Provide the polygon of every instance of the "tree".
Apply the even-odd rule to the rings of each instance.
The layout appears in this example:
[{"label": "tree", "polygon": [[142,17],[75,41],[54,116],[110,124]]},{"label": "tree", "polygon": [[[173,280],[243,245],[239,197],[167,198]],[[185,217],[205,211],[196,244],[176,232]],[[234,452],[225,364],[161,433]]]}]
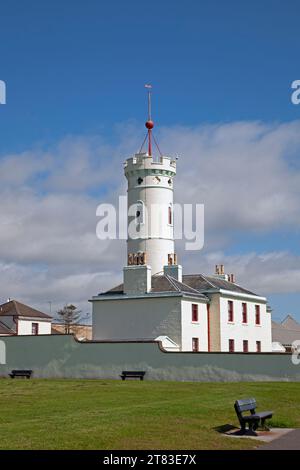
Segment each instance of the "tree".
[{"label": "tree", "polygon": [[81,311],[77,309],[76,305],[71,304],[67,304],[61,309],[57,311],[57,313],[62,320],[65,326],[65,334],[70,334],[71,326],[77,323],[81,317]]}]

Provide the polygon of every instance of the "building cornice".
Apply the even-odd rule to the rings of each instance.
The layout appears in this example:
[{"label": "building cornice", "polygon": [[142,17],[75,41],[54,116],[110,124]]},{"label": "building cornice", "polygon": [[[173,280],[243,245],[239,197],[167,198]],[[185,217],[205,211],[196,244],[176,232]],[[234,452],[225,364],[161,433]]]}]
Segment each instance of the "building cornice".
[{"label": "building cornice", "polygon": [[89,302],[97,301],[116,300],[124,300],[154,298],[182,297],[187,298],[197,299],[205,303],[209,303],[209,299],[203,298],[203,294],[197,294],[181,292],[175,292],[167,291],[165,292],[159,292],[135,295],[117,294],[110,295],[106,294],[94,296],[90,299],[89,298]]},{"label": "building cornice", "polygon": [[254,300],[260,303],[267,303],[267,299],[266,297],[258,296],[254,294],[243,293],[234,291],[231,291],[223,289],[211,289],[203,291],[203,293],[208,295],[211,294],[218,294],[229,297],[233,297],[245,299],[249,299]]}]

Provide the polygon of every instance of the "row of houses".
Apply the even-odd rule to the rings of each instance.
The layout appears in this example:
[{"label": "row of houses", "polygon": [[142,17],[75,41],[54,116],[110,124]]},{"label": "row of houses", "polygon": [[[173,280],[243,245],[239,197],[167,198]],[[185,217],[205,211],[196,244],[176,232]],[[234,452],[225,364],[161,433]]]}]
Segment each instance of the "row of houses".
[{"label": "row of houses", "polygon": [[[65,333],[65,325],[61,323],[55,323],[50,315],[33,308],[15,300],[9,300],[0,306],[0,336],[33,335],[48,335],[52,334],[56,335]],[[300,324],[291,315],[287,315],[285,319],[280,323],[272,321],[272,344],[274,352],[292,352],[300,338]],[[79,340],[84,341],[88,341],[92,339],[92,325],[75,324],[71,325],[70,332]],[[175,343],[168,337],[161,335],[156,338],[157,341],[161,341],[167,350],[172,351],[178,350]],[[196,315],[196,310],[193,314]]]},{"label": "row of houses", "polygon": [[[61,334],[65,334],[65,325],[61,323],[56,323],[51,316],[47,314],[22,303],[15,300],[9,300],[0,306],[0,336],[31,335],[40,335]],[[92,327],[89,325],[76,324],[70,326],[70,332],[80,340],[89,340],[92,336]]]}]

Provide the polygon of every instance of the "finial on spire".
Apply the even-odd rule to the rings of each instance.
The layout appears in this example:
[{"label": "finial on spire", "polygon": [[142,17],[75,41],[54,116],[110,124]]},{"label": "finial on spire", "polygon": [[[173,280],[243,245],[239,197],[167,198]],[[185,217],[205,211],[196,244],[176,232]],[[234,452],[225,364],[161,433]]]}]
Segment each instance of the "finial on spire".
[{"label": "finial on spire", "polygon": [[145,125],[148,130],[148,155],[151,156],[152,156],[152,130],[154,126],[154,122],[152,121],[151,114],[151,95],[152,85],[150,84],[145,84],[145,87],[148,91],[148,119],[145,124]]}]

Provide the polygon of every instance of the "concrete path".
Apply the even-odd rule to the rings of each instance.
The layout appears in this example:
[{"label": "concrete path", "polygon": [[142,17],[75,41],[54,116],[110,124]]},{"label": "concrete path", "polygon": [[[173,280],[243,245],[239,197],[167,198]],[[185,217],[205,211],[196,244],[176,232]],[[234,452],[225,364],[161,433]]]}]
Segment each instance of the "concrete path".
[{"label": "concrete path", "polygon": [[295,429],[274,440],[257,448],[257,450],[300,450],[300,429]]}]

